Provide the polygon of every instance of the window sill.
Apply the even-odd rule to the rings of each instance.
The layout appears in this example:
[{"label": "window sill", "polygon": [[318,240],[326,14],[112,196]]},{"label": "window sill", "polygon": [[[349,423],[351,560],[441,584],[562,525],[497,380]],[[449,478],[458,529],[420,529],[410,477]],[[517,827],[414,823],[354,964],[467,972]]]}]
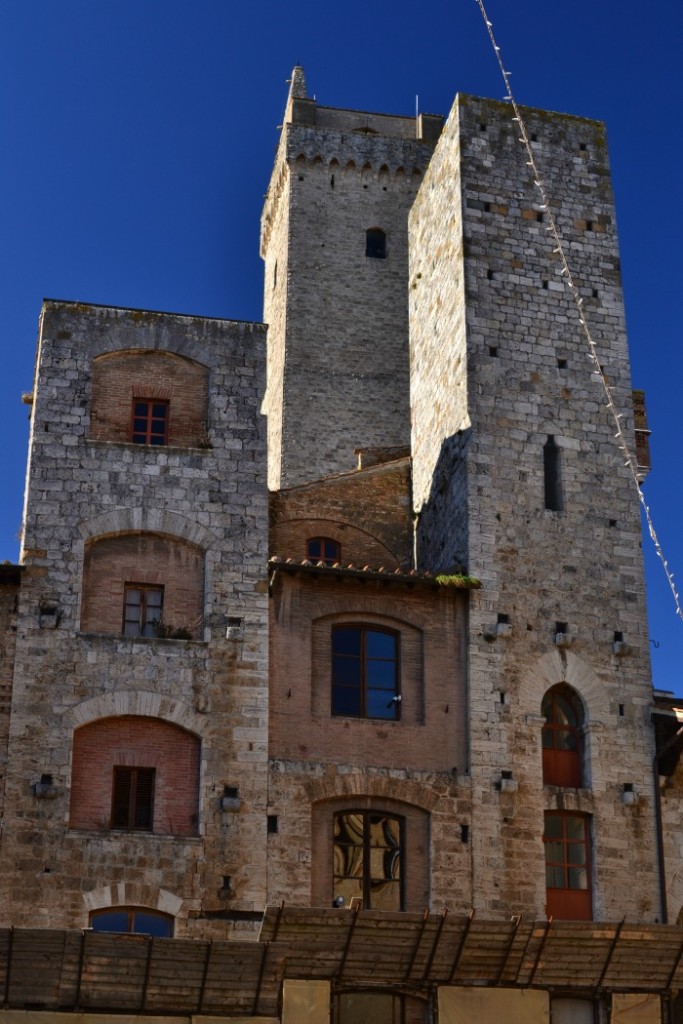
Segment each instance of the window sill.
[{"label": "window sill", "polygon": [[185,453],[191,455],[209,455],[213,453],[213,446],[193,446],[169,444],[161,445],[145,445],[136,443],[92,438],[85,438],[86,446],[97,446],[134,451],[146,454],[181,454]]},{"label": "window sill", "polygon": [[190,834],[164,833],[158,833],[140,830],[129,830],[100,827],[87,828],[82,826],[71,827],[67,826],[66,831],[67,835],[76,838],[87,838],[112,839],[116,840],[123,839],[133,839],[140,842],[149,841],[170,843],[187,842],[198,844],[204,841],[204,837],[195,832]]},{"label": "window sill", "polygon": [[208,641],[204,640],[192,639],[157,637],[136,637],[119,634],[78,631],[77,636],[83,639],[105,640],[130,643],[133,645],[154,645],[180,647],[180,645],[203,648],[208,647]]}]

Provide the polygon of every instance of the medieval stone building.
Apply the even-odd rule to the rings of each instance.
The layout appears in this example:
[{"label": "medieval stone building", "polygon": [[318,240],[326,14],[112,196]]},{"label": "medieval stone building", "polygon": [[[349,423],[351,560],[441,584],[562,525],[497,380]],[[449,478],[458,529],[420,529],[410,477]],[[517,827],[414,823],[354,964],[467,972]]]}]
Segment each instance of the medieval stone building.
[{"label": "medieval stone building", "polygon": [[562,280],[508,105],[459,95],[446,122],[327,108],[308,97],[302,70],[295,68],[262,223],[265,325],[47,300],[41,316],[20,566],[0,566],[0,1018],[43,1022],[118,1014],[294,1024],[421,1024],[483,1020],[655,1022],[672,1010],[681,979],[683,879],[679,717],[674,701],[651,690],[638,500],[605,404],[601,377],[608,381],[644,470],[643,421],[635,424],[605,129],[597,122],[529,109],[524,116],[600,355],[600,373],[592,376],[575,305]]}]

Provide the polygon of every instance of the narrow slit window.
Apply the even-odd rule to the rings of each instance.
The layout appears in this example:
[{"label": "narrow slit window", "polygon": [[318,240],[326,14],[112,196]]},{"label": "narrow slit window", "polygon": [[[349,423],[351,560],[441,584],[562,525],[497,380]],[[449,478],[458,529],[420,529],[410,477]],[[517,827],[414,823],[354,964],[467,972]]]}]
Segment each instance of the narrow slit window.
[{"label": "narrow slit window", "polygon": [[553,436],[549,435],[543,449],[544,482],[545,508],[552,511],[563,511],[561,479],[560,451]]}]

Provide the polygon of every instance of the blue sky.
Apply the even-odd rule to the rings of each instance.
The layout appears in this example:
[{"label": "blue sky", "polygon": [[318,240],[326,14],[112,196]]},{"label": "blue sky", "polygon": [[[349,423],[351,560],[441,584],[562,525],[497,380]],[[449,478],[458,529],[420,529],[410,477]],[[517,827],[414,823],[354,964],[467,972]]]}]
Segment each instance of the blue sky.
[{"label": "blue sky", "polygon": [[[17,560],[28,424],[20,392],[31,390],[38,314],[43,296],[258,321],[261,317],[261,267],[258,251],[259,215],[277,141],[291,66],[303,63],[310,91],[322,104],[398,113],[414,113],[417,94],[421,111],[446,113],[457,91],[502,98],[504,90],[476,0],[417,4],[396,0],[390,5],[348,0],[342,5],[211,0],[15,0],[0,11],[0,200],[2,235],[0,278],[1,325],[0,424],[5,442],[1,452],[0,559]],[[683,153],[680,106],[683,6],[670,0],[656,5],[610,0],[488,0],[487,6],[518,102],[607,121],[616,198],[634,385],[647,391],[654,468],[644,488],[666,556],[683,584],[681,424],[683,369],[680,317],[683,210],[679,182]],[[682,692],[683,623],[677,618],[666,580],[645,540],[655,686]]]}]

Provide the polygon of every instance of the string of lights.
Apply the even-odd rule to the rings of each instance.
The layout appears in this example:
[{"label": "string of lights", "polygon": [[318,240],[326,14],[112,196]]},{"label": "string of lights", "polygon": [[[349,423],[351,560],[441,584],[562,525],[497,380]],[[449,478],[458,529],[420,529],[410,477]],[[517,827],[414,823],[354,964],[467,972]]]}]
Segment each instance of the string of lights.
[{"label": "string of lights", "polygon": [[553,253],[558,256],[561,264],[561,273],[578,309],[579,321],[588,346],[590,359],[595,365],[594,375],[599,377],[606,396],[607,406],[613,418],[616,430],[615,437],[635,484],[653,545],[663,567],[674,601],[678,617],[683,620],[683,612],[674,579],[655,530],[653,520],[638,478],[637,461],[627,442],[622,425],[623,415],[618,412],[611,388],[599,362],[597,348],[583,309],[583,300],[571,271],[555,218],[552,212],[544,183],[535,159],[530,137],[510,84],[511,73],[506,69],[483,0],[476,0],[484,21],[506,88],[505,100],[511,104],[514,114],[513,121],[519,129],[519,140],[525,147],[528,166],[532,175],[534,185],[540,196],[540,209],[546,214],[547,228],[554,242]]}]

